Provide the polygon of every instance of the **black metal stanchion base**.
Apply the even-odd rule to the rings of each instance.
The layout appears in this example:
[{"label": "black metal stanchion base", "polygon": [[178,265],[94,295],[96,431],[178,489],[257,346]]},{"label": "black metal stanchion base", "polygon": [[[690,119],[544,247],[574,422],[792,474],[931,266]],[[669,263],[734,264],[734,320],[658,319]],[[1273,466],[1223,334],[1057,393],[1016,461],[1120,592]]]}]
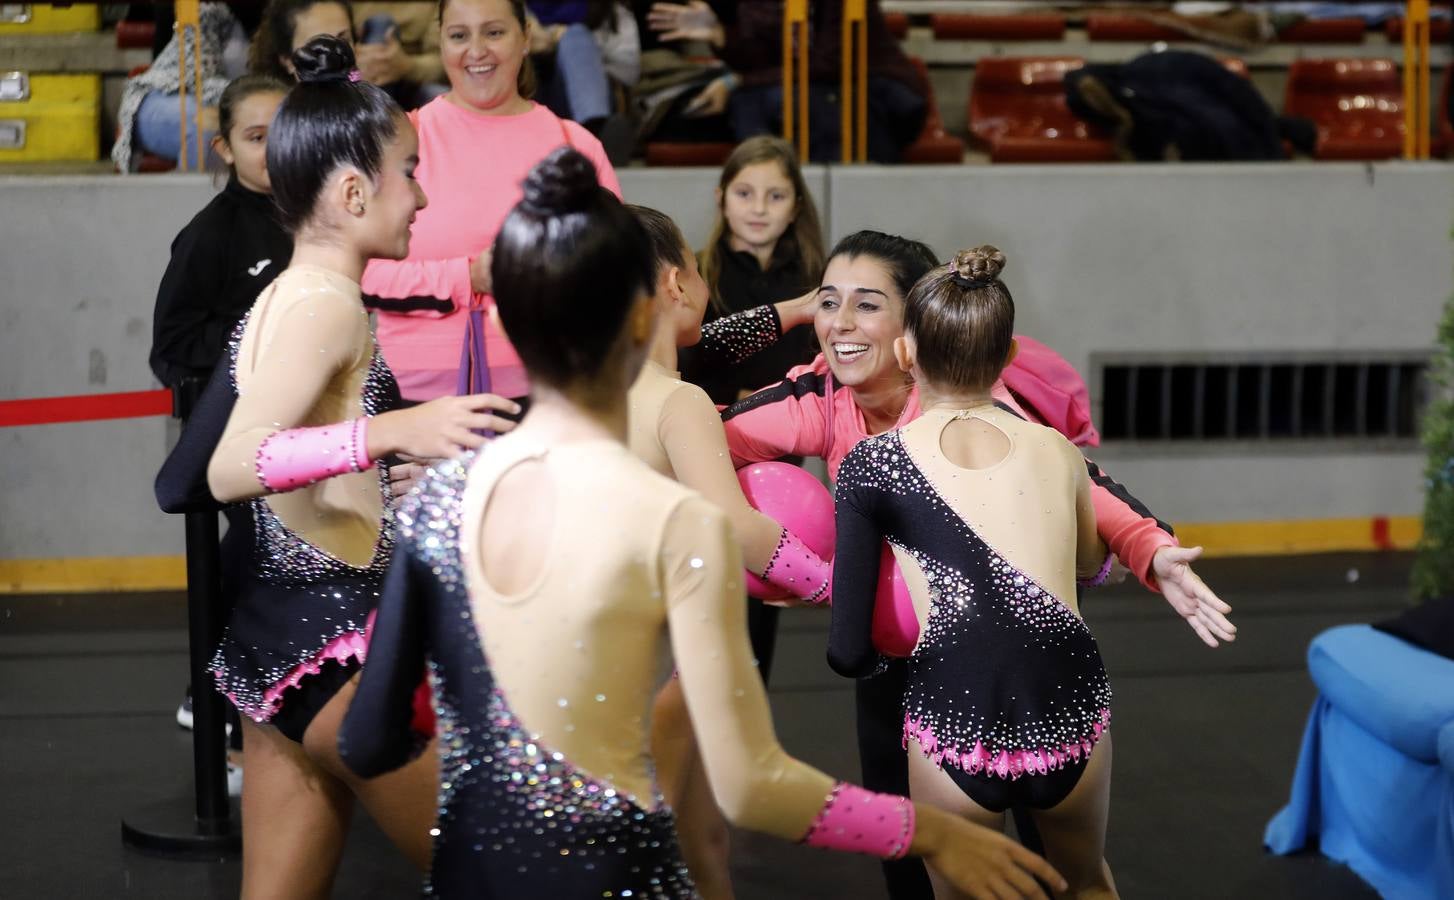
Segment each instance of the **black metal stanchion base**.
[{"label": "black metal stanchion base", "polygon": [[193,797],[179,797],[174,800],[155,802],[126,816],[121,823],[122,840],[125,845],[141,852],[173,858],[214,858],[238,854],[241,849],[240,817],[233,801],[230,817],[208,821],[197,819]]}]

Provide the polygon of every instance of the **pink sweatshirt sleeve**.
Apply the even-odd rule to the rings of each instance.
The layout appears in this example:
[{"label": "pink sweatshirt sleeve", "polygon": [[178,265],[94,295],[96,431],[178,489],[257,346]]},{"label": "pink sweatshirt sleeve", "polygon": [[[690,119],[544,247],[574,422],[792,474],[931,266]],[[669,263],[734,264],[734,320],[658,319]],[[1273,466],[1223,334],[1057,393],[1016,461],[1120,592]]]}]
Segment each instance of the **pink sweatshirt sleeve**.
[{"label": "pink sweatshirt sleeve", "polygon": [[725,408],[721,414],[734,467],[773,460],[786,456],[820,456],[824,453],[825,427],[824,378],[810,366],[795,367],[780,384],[759,391]]},{"label": "pink sweatshirt sleeve", "polygon": [[1087,459],[1086,464],[1091,480],[1091,499],[1095,508],[1098,532],[1109,548],[1148,589],[1159,592],[1159,586],[1151,569],[1154,554],[1162,547],[1179,545],[1170,526],[1157,518],[1138,500],[1102,471],[1097,464]]}]

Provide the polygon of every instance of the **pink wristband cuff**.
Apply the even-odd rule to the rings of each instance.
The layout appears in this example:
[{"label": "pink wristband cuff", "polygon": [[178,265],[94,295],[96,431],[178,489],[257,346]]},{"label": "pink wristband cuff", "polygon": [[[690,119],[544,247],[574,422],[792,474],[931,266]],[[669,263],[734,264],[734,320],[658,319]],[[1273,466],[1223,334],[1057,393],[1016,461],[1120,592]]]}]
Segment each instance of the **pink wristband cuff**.
[{"label": "pink wristband cuff", "polygon": [[361,471],[371,465],[366,446],[366,419],[361,417],[350,421],[324,426],[288,429],[274,433],[259,445],[255,462],[257,479],[269,491],[279,493],[294,490],[343,473]]},{"label": "pink wristband cuff", "polygon": [[1077,584],[1084,587],[1097,587],[1103,585],[1107,580],[1116,558],[1114,554],[1108,552],[1105,560],[1096,575],[1088,579],[1078,579]]},{"label": "pink wristband cuff", "polygon": [[831,567],[790,531],[784,528],[777,547],[761,579],[768,584],[787,591],[799,598],[812,603],[824,603],[829,601],[828,593],[831,586]]},{"label": "pink wristband cuff", "polygon": [[843,782],[838,782],[802,841],[805,845],[826,849],[875,855],[887,859],[898,859],[906,854],[913,838],[915,827],[915,813],[913,803],[905,797],[877,793]]}]

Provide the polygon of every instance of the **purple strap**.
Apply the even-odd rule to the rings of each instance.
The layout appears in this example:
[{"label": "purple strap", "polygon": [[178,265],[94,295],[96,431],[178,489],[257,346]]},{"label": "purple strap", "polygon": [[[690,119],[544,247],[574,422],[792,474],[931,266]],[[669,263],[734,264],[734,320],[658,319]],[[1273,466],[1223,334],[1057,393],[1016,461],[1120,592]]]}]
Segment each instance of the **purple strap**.
[{"label": "purple strap", "polygon": [[[466,312],[466,327],[459,368],[456,393],[461,396],[473,394],[490,393],[492,384],[487,357],[485,311],[478,306],[471,306]],[[494,431],[484,430],[480,434],[485,437],[494,437]]]}]

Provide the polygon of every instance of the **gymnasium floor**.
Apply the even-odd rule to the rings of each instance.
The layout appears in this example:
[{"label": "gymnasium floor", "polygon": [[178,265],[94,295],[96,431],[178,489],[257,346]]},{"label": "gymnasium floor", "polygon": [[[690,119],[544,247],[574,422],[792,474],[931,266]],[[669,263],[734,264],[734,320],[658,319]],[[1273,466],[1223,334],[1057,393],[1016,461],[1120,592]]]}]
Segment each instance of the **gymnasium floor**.
[{"label": "gymnasium floor", "polygon": [[[1353,873],[1313,855],[1287,859],[1267,856],[1259,844],[1265,820],[1284,802],[1312,689],[1303,662],[1308,640],[1331,625],[1384,618],[1404,605],[1409,557],[1397,554],[1207,561],[1198,569],[1233,607],[1242,635],[1235,645],[1210,652],[1156,597],[1128,584],[1086,597],[1086,614],[1099,639],[1115,688],[1116,761],[1108,855],[1123,897],[1181,900],[1375,897]],[[241,870],[236,860],[184,862],[150,858],[122,848],[118,827],[125,812],[190,791],[190,739],[172,720],[185,677],[185,611],[179,594],[0,598],[0,898],[135,898],[236,898]],[[832,675],[822,661],[826,616],[800,610],[784,617],[771,698],[782,739],[790,751],[838,776],[856,776],[850,685]],[[884,897],[876,863],[740,834],[733,850],[738,897],[744,900],[850,900]],[[418,881],[370,822],[357,822],[334,895],[340,899],[417,896]]]}]

